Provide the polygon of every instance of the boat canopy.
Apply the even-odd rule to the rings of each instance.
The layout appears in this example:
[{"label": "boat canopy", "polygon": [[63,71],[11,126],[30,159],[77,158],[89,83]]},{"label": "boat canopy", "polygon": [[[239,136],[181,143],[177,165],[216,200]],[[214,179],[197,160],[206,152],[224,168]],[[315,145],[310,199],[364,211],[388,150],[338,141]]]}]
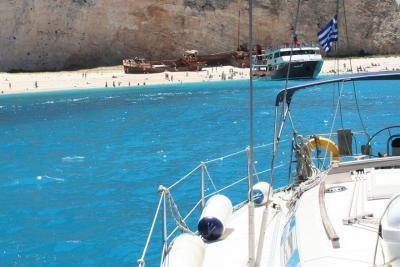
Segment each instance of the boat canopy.
[{"label": "boat canopy", "polygon": [[275,106],[279,106],[284,100],[285,91],[287,92],[286,99],[286,104],[290,105],[292,97],[296,91],[315,86],[340,82],[357,81],[380,80],[400,80],[400,71],[382,71],[380,72],[374,72],[357,74],[345,75],[336,78],[319,80],[301,85],[290,87],[285,90],[281,90],[276,97]]}]

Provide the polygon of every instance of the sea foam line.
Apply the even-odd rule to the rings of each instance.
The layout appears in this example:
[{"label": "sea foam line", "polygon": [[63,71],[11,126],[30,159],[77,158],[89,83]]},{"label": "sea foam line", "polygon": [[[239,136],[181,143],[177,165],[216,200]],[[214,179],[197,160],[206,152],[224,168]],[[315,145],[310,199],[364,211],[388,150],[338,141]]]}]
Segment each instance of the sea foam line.
[{"label": "sea foam line", "polygon": [[35,178],[38,180],[47,179],[56,181],[61,182],[65,182],[65,179],[61,178],[53,177],[45,175],[43,176],[40,175]]},{"label": "sea foam line", "polygon": [[84,156],[66,156],[62,158],[62,161],[65,162],[82,162],[86,159],[85,158]]}]

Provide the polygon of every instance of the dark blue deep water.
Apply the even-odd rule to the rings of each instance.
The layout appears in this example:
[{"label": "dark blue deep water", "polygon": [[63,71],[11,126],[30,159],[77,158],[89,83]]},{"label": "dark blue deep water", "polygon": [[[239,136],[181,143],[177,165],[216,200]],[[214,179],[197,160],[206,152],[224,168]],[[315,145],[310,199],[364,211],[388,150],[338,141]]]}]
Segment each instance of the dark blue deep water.
[{"label": "dark blue deep water", "polygon": [[[241,150],[248,144],[248,94],[246,81],[226,82],[166,86],[142,87],[108,90],[28,94],[0,97],[0,234],[0,266],[134,266],[141,253],[159,197],[156,189],[160,184],[169,185],[187,173],[201,162]],[[299,133],[312,134],[330,131],[338,88],[332,85],[297,94],[293,102],[292,118]],[[357,84],[357,93],[361,111],[371,133],[381,128],[398,122],[400,98],[394,82],[365,82]],[[274,105],[274,97],[284,82],[257,82],[255,86],[255,145],[272,143]],[[218,189],[246,175],[246,156],[240,155],[234,159],[226,159],[208,168]],[[352,87],[347,86],[335,127],[350,127],[357,132],[362,129],[357,114]],[[182,210],[187,212],[199,199],[199,172],[188,183],[173,191],[173,196]],[[159,242],[161,235],[160,224],[158,224],[146,258],[148,267],[157,265],[161,246]],[[256,151],[257,172],[266,169],[270,166],[271,146]],[[229,195],[235,204],[246,198],[246,182],[235,187]],[[274,183],[275,187],[287,184],[287,170],[279,169]],[[289,152],[281,148],[277,164],[288,164]],[[376,140],[377,149],[384,148],[386,138]],[[285,129],[283,139],[291,138],[290,123]],[[366,139],[359,136],[357,148]],[[207,192],[215,190],[208,181]],[[359,86],[366,86],[366,91],[358,90]],[[289,84],[303,83],[298,81]]]}]

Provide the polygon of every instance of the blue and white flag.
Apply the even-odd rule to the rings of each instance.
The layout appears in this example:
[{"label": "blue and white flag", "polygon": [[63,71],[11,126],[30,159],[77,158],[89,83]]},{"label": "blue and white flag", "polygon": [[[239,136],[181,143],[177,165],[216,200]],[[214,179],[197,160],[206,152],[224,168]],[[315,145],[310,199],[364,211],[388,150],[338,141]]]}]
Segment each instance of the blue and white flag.
[{"label": "blue and white flag", "polygon": [[326,27],[319,32],[318,33],[318,38],[321,45],[326,53],[328,53],[331,51],[334,41],[335,43],[338,39],[338,32],[337,21],[337,17],[335,16],[327,25]]}]

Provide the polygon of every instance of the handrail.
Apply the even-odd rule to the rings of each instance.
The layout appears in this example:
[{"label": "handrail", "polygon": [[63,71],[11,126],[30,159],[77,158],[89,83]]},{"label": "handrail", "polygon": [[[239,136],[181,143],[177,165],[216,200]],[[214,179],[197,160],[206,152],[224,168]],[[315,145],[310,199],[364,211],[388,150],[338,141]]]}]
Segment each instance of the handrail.
[{"label": "handrail", "polygon": [[[243,153],[247,152],[247,148],[241,150],[240,151],[234,152],[230,154],[205,161],[202,162],[193,169],[188,173],[176,181],[176,182],[167,188],[170,190],[171,190],[187,178],[192,174],[199,169],[204,165],[205,165],[216,162],[217,161],[221,161],[231,157],[239,155]],[[264,144],[256,146],[254,146],[254,150],[256,149],[268,147],[273,145],[273,143],[267,143],[269,144]],[[282,143],[289,141],[288,140],[290,139],[285,139],[281,141],[279,142]]]},{"label": "handrail", "polygon": [[[329,133],[311,134],[314,136],[336,136],[339,134],[336,132],[333,132]],[[355,131],[353,132],[352,130],[352,135],[365,135],[365,133],[361,131]],[[304,133],[303,136],[305,135]]]},{"label": "handrail", "polygon": [[[167,233],[167,229],[166,206],[167,204],[171,205],[171,203],[167,200],[167,194],[171,195],[170,191],[183,182],[195,174],[198,170],[202,170],[200,179],[203,180],[207,175],[212,185],[213,183],[214,192],[204,195],[205,190],[204,186],[201,187],[202,194],[200,194],[200,198],[196,203],[184,217],[179,217],[181,222],[185,224],[187,220],[204,201],[212,196],[224,191],[246,180],[248,177],[239,178],[232,183],[220,189],[216,188],[207,169],[207,165],[216,162],[248,152],[247,148],[227,155],[202,162],[167,188],[160,185],[159,194],[160,192],[160,199],[152,223],[143,251],[140,258],[137,262],[138,267],[145,267],[145,257],[153,234],[156,221],[159,216],[162,203],[164,207],[164,213],[162,225],[164,234],[163,235],[163,254],[168,247],[169,240],[182,228],[178,225],[169,233]],[[273,143],[268,144],[263,144],[253,147],[256,149],[264,148],[273,145]],[[255,171],[254,175],[259,175],[271,171],[271,169],[267,169],[259,172]],[[274,169],[280,168],[284,166],[283,164],[274,167]],[[174,208],[178,208],[172,199],[172,204]],[[288,141],[289,139],[285,140],[282,140],[282,142]],[[170,216],[177,216],[171,213]]]},{"label": "handrail", "polygon": [[[209,194],[204,197],[206,199],[223,191],[232,187],[241,182],[245,181],[247,178],[247,176],[237,180],[231,184],[216,191]],[[183,219],[185,222],[189,217],[196,209],[201,203],[202,200],[200,199],[188,213]],[[179,228],[180,227],[175,227],[173,231],[169,234],[167,239],[170,239],[175,233]],[[269,171],[272,169],[266,169],[266,170],[255,173],[254,175],[258,175]],[[284,166],[284,164],[282,164],[275,167],[275,170]]]},{"label": "handrail", "polygon": [[175,186],[179,184],[187,178],[196,171],[200,168],[201,168],[202,164],[200,164],[192,170],[187,174],[185,175],[169,187],[168,186],[168,190],[170,190],[174,188]]},{"label": "handrail", "polygon": [[246,149],[245,149],[229,154],[228,155],[217,158],[210,160],[204,162],[204,164],[207,164],[212,163],[216,161],[221,161],[227,158],[238,155],[242,153],[246,152]]},{"label": "handrail", "polygon": [[[318,44],[314,42],[309,43],[305,42],[303,42],[298,46],[292,48],[307,48],[305,47],[320,48],[316,46],[318,45]],[[285,48],[291,48],[291,45],[289,44],[283,44],[281,45],[268,47],[267,49],[264,50],[271,50]]]},{"label": "handrail", "polygon": [[287,105],[290,105],[293,96],[296,91],[321,85],[341,82],[356,81],[361,81],[384,80],[400,80],[400,71],[381,71],[379,72],[374,72],[354,74],[341,76],[333,78],[315,81],[308,83],[291,87],[286,89],[287,90],[282,90],[277,94],[275,102],[275,106],[277,107],[284,101],[286,101]]},{"label": "handrail", "polygon": [[327,235],[329,239],[332,243],[333,248],[340,248],[339,238],[334,229],[327,213],[326,207],[325,204],[325,181],[320,182],[319,193],[319,200],[320,212],[323,225]]},{"label": "handrail", "polygon": [[[244,177],[227,186],[216,191],[205,196],[205,198],[208,198],[221,192],[224,191],[229,188],[232,187],[237,184],[247,179],[247,176]],[[253,174],[256,175],[257,175],[271,171],[271,169],[266,169],[266,170],[255,173]],[[275,167],[275,169],[276,169],[280,168],[284,166],[284,164],[282,164]]]}]

